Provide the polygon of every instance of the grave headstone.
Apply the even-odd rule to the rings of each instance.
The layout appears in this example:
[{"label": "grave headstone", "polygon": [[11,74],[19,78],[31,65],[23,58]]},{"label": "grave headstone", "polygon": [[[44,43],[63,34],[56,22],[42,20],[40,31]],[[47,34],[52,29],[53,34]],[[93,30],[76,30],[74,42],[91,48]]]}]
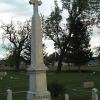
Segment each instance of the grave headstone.
[{"label": "grave headstone", "polygon": [[69,95],[67,94],[65,94],[65,100],[69,100]]},{"label": "grave headstone", "polygon": [[84,88],[93,88],[94,86],[94,82],[92,81],[87,81],[85,82],[84,83]]},{"label": "grave headstone", "polygon": [[7,72],[0,72],[0,77],[5,77],[7,74]]}]

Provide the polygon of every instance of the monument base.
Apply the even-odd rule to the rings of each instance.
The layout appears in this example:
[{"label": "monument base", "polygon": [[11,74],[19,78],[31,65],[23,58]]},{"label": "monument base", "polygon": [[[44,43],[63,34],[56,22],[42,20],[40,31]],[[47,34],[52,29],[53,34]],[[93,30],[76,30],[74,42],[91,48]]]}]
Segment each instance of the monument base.
[{"label": "monument base", "polygon": [[46,75],[46,69],[47,69],[44,65],[44,64],[40,66],[33,65],[29,66],[28,70],[29,78],[29,89],[27,93],[27,100],[51,100],[50,92],[47,90],[47,86]]},{"label": "monument base", "polygon": [[27,96],[27,100],[51,100],[50,95],[51,94],[47,91],[41,93],[39,92],[34,92],[28,91]]}]

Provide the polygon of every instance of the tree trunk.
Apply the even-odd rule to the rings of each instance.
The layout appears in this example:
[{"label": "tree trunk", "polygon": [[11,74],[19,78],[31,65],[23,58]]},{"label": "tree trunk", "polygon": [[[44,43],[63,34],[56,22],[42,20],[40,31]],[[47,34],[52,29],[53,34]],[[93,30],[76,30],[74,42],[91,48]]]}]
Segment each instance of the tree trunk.
[{"label": "tree trunk", "polygon": [[64,51],[63,53],[62,51],[59,57],[58,65],[57,70],[59,73],[61,70],[62,64],[64,55]]},{"label": "tree trunk", "polygon": [[20,71],[19,65],[20,65],[19,61],[17,61],[15,67],[16,65],[16,71]]},{"label": "tree trunk", "polygon": [[70,71],[70,63],[68,63],[68,71]]},{"label": "tree trunk", "polygon": [[81,66],[78,66],[78,71],[81,72],[81,68],[80,70]]},{"label": "tree trunk", "polygon": [[20,71],[20,67],[19,69],[20,63],[20,56],[21,55],[17,54],[15,59],[15,63],[16,71]]}]

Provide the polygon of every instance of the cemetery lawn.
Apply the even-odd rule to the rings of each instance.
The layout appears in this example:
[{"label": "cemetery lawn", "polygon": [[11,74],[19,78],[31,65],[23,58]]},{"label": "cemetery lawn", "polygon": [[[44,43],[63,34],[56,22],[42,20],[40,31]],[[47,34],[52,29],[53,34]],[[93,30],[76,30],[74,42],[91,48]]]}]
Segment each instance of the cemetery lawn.
[{"label": "cemetery lawn", "polygon": [[[100,92],[100,73],[98,72],[94,75],[93,76],[92,72],[64,72],[57,73],[55,72],[48,72],[47,74],[47,78],[48,84],[52,83],[56,83],[55,82],[60,84],[64,86],[66,90],[65,94],[66,93],[68,93],[70,97],[70,100],[91,100],[91,89],[85,89],[83,85],[84,83],[85,82],[87,81],[92,82],[90,81],[94,82],[94,87],[98,89]],[[26,72],[8,72],[8,75],[1,80],[0,81],[0,100],[6,100],[6,94],[7,96],[6,91],[7,89],[11,89],[13,92],[13,100],[26,100],[26,94],[28,93],[24,92],[26,93],[18,93],[16,92],[23,91],[27,91],[28,89],[28,76]],[[64,96],[60,96],[58,97],[52,97],[52,100],[64,100]],[[100,99],[100,96],[99,97]]]}]

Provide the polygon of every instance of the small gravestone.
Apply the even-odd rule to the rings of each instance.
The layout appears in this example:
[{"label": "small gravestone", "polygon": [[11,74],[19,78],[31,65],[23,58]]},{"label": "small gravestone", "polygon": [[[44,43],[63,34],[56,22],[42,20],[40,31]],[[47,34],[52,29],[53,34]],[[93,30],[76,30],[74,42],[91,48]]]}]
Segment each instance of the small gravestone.
[{"label": "small gravestone", "polygon": [[10,79],[14,79],[13,75],[12,77],[11,75]]},{"label": "small gravestone", "polygon": [[7,72],[0,72],[0,80],[4,80],[3,79],[7,74]]},{"label": "small gravestone", "polygon": [[0,80],[4,79],[2,78],[4,77],[0,77]]},{"label": "small gravestone", "polygon": [[86,81],[85,83],[84,81],[84,88],[93,88],[94,86],[94,82],[90,81]]},{"label": "small gravestone", "polygon": [[0,77],[5,77],[7,74],[7,72],[0,72]]},{"label": "small gravestone", "polygon": [[4,72],[4,76],[8,75],[7,74],[7,72]]}]

